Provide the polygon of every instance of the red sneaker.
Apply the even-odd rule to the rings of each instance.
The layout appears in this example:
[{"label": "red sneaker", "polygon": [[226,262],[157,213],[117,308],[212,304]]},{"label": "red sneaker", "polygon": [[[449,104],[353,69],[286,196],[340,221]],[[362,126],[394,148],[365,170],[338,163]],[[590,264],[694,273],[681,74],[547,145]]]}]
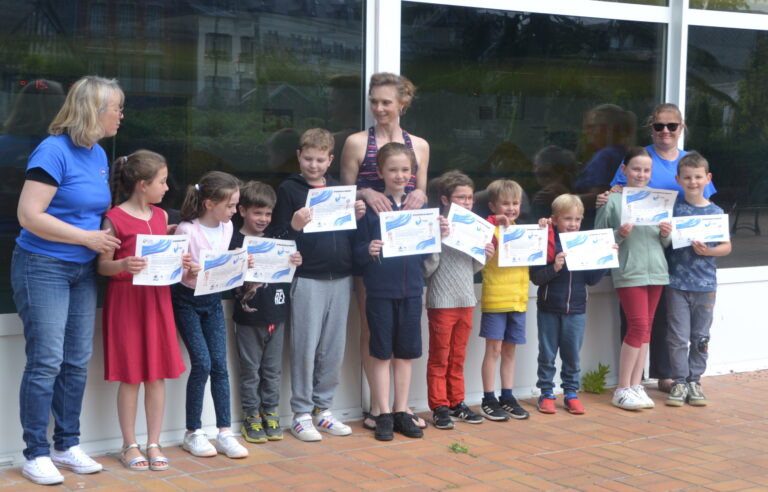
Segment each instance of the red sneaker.
[{"label": "red sneaker", "polygon": [[555,400],[554,396],[550,395],[543,395],[539,397],[537,407],[540,412],[546,414],[556,414]]},{"label": "red sneaker", "polygon": [[585,413],[585,410],[578,397],[571,398],[564,398],[564,406],[567,411],[572,414],[580,415]]}]

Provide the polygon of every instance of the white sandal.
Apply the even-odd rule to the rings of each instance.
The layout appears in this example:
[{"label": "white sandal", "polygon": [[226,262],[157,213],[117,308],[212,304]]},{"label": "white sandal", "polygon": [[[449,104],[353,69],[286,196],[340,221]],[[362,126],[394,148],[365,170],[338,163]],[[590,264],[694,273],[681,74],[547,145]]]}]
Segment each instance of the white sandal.
[{"label": "white sandal", "polygon": [[159,444],[155,443],[148,443],[146,447],[149,464],[149,469],[153,471],[164,471],[169,469],[169,462],[168,458],[161,454],[153,458],[149,458],[149,449],[158,449],[159,452],[162,453],[162,448]]},{"label": "white sandal", "polygon": [[[123,447],[121,453],[121,458],[120,460],[124,467],[130,470],[137,471],[145,471],[149,469],[149,464],[148,458],[141,454],[140,447],[137,443],[133,443]],[[128,460],[127,460],[126,456],[126,452],[134,448],[138,450],[140,454],[138,457]],[[138,464],[143,462],[148,464],[142,465]]]}]

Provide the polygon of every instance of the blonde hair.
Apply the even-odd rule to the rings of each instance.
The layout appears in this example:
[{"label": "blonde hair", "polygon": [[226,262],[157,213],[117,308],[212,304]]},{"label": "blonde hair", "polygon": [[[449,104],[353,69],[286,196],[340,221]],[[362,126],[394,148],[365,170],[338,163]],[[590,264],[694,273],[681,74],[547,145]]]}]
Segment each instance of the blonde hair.
[{"label": "blonde hair", "polygon": [[333,135],[327,130],[320,128],[313,128],[305,131],[302,135],[299,141],[299,147],[302,151],[307,148],[314,148],[323,151],[328,151],[329,155],[333,150],[335,143]]},{"label": "blonde hair", "polygon": [[490,183],[486,189],[489,201],[494,203],[500,200],[502,197],[507,196],[513,200],[522,198],[523,192],[522,188],[516,181],[508,179],[497,179]]},{"label": "blonde hair", "polygon": [[374,87],[383,86],[393,86],[398,94],[398,100],[402,106],[403,113],[409,108],[416,93],[416,87],[410,80],[403,76],[387,72],[380,72],[372,75],[370,79],[369,88],[369,96]]},{"label": "blonde hair", "polygon": [[668,112],[676,114],[680,121],[680,123],[684,123],[684,119],[682,113],[677,105],[672,103],[664,103],[656,106],[653,111],[648,117],[646,121],[646,126],[650,127],[655,121],[657,117],[660,113]]},{"label": "blonde hair", "polygon": [[556,197],[551,204],[552,215],[557,216],[575,207],[582,215],[584,212],[584,206],[582,201],[579,196],[571,194],[563,194]]},{"label": "blonde hair", "polygon": [[115,79],[108,79],[96,76],[85,76],[73,84],[67,95],[62,107],[48,128],[48,132],[52,135],[68,134],[75,145],[83,147],[90,147],[104,136],[104,129],[100,121],[100,115],[107,110],[110,98],[115,94],[119,95],[121,107],[124,101],[124,93]]}]

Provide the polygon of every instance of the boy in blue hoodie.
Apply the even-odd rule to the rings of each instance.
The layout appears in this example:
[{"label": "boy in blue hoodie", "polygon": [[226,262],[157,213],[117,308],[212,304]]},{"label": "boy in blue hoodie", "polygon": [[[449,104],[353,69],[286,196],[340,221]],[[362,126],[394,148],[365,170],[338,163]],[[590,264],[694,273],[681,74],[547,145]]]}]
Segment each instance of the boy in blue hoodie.
[{"label": "boy in blue hoodie", "polygon": [[577,396],[580,378],[580,351],[584,337],[587,285],[595,285],[608,270],[603,269],[572,272],[568,270],[558,233],[579,231],[584,214],[584,207],[578,195],[564,194],[557,197],[551,205],[552,219],[540,219],[540,225],[550,224],[546,266],[530,266],[530,280],[538,286],[537,307],[537,317],[539,345],[537,386],[542,391],[538,401],[538,410],[548,415],[556,412],[554,391],[555,359],[559,350],[562,363],[561,370],[561,383],[564,393],[564,409],[573,414],[582,414],[586,411]]},{"label": "boy in blue hoodie", "polygon": [[[365,216],[358,221],[356,243],[354,252],[356,260],[363,270],[363,279],[367,290],[366,311],[371,334],[369,348],[372,359],[372,403],[382,412],[374,417],[376,421],[375,436],[377,440],[392,441],[394,430],[408,437],[419,438],[423,436],[423,432],[407,412],[407,401],[410,385],[413,359],[419,358],[422,353],[421,330],[422,299],[424,283],[422,272],[422,263],[427,255],[416,255],[382,258],[381,254],[383,243],[380,231],[380,220],[377,213],[368,206]],[[393,142],[382,146],[377,155],[377,172],[385,184],[385,193],[390,200],[393,211],[401,210],[405,197],[405,188],[415,168],[416,159],[413,151],[402,144]],[[395,393],[393,406],[389,404],[390,381],[390,366],[393,367]],[[441,219],[441,233],[446,236],[449,231],[447,221]]]}]

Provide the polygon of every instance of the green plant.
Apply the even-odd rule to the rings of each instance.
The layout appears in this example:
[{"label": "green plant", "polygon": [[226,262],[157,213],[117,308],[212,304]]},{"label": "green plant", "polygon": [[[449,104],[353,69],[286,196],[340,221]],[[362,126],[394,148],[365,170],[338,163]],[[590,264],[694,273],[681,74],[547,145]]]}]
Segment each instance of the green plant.
[{"label": "green plant", "polygon": [[582,379],[582,387],[585,392],[601,394],[605,391],[606,381],[606,377],[610,371],[610,367],[601,363],[598,363],[598,369],[585,373]]},{"label": "green plant", "polygon": [[466,454],[472,457],[476,457],[475,454],[469,452],[469,446],[465,445],[458,442],[454,442],[448,446],[449,451],[458,454]]},{"label": "green plant", "polygon": [[463,445],[457,442],[453,442],[449,447],[449,450],[454,453],[461,454],[468,454],[469,449],[467,445]]}]

